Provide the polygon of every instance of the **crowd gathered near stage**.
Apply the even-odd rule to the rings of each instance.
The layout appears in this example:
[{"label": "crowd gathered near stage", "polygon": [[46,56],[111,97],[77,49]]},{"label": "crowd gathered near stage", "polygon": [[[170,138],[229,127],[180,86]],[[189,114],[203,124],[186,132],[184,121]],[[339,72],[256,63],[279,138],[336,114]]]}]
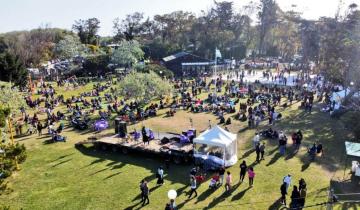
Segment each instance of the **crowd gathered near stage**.
[{"label": "crowd gathered near stage", "polygon": [[[217,116],[218,121],[225,129],[235,120],[245,123],[249,129],[256,129],[252,151],[256,153],[256,163],[249,163],[244,160],[239,164],[241,174],[232,174],[222,167],[214,171],[208,171],[202,165],[196,166],[189,172],[189,185],[188,200],[197,195],[197,187],[201,184],[208,184],[212,190],[221,190],[219,186],[224,186],[224,193],[232,193],[232,187],[236,182],[243,183],[247,176],[249,187],[256,187],[256,179],[261,179],[256,170],[256,165],[261,163],[266,157],[266,147],[267,141],[277,142],[279,149],[279,154],[284,155],[289,148],[293,146],[295,154],[300,148],[303,140],[302,130],[277,130],[275,125],[283,119],[282,110],[289,109],[295,103],[300,103],[299,108],[311,114],[315,101],[323,102],[323,106],[330,112],[334,109],[334,104],[330,99],[335,87],[329,84],[324,83],[321,76],[316,75],[312,77],[308,74],[294,76],[291,82],[287,81],[286,74],[290,75],[290,70],[284,70],[273,74],[269,71],[256,72],[256,70],[248,70],[219,73],[213,77],[199,76],[193,79],[180,79],[171,81],[177,92],[174,96],[163,97],[156,103],[141,104],[135,101],[117,97],[115,84],[121,82],[121,79],[103,78],[94,80],[72,78],[50,82],[41,81],[36,84],[36,93],[40,97],[26,96],[27,107],[21,109],[22,116],[16,122],[16,135],[49,135],[49,142],[66,142],[67,138],[62,132],[67,125],[76,129],[84,130],[89,129],[96,131],[96,120],[110,121],[113,114],[129,124],[133,124],[157,116],[159,110],[166,110],[167,117],[172,117],[182,110],[195,113],[206,113]],[[301,209],[305,204],[307,188],[311,188],[302,177],[293,177],[289,174],[284,174],[283,180],[279,180],[279,193],[283,205],[296,209]],[[78,89],[89,83],[93,84],[92,90],[65,98],[56,91],[60,87],[65,87],[70,90]],[[314,142],[308,149],[308,154],[312,162],[324,154],[324,142]],[[142,206],[150,203],[148,180],[143,179],[140,184],[140,191]],[[252,83],[246,82],[246,75],[258,74],[263,79],[275,82],[271,84],[264,84],[259,81]],[[167,163],[165,168],[159,167],[156,174],[158,179],[156,185],[164,185],[164,175],[169,166]],[[175,200],[171,200],[166,205],[165,209],[176,209]],[[46,118],[40,119],[39,115],[45,114]],[[260,125],[266,126],[263,130],[258,129]],[[60,110],[60,106],[66,107]],[[231,118],[228,114],[234,114]]]}]

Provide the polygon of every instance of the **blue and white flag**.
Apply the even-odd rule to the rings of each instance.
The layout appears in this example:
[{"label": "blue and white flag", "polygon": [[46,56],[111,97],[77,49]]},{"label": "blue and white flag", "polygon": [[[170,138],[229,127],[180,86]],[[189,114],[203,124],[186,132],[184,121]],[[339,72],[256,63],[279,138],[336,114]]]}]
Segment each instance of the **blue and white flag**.
[{"label": "blue and white flag", "polygon": [[221,58],[222,56],[220,50],[219,51],[216,47],[215,56],[217,58]]}]

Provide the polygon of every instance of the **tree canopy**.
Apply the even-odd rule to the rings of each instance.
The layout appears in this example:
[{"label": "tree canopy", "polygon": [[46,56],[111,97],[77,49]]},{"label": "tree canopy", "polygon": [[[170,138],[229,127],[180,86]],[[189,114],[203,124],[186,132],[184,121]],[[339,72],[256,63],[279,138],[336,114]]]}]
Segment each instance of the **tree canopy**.
[{"label": "tree canopy", "polygon": [[171,95],[173,87],[167,80],[164,80],[154,72],[146,73],[132,72],[126,76],[120,83],[119,81],[118,90],[118,95],[123,96],[129,99],[135,100],[139,102],[148,102],[152,99],[156,97],[161,97],[167,95]]},{"label": "tree canopy", "polygon": [[91,44],[96,45],[98,41],[98,36],[97,34],[100,27],[100,21],[96,18],[88,18],[90,19],[82,20],[82,19],[75,21],[75,22],[72,27],[74,31],[78,34],[79,37],[81,42],[84,44]]},{"label": "tree canopy", "polygon": [[0,104],[1,104],[3,108],[10,108],[10,112],[13,114],[19,113],[21,107],[25,107],[26,103],[25,104],[24,96],[15,88],[11,88],[9,84],[5,84],[0,87]]},{"label": "tree canopy", "polygon": [[136,41],[122,41],[117,49],[112,53],[111,60],[114,64],[121,65],[129,66],[136,63],[144,58],[144,53],[141,48],[140,44]]},{"label": "tree canopy", "polygon": [[56,57],[63,59],[67,59],[72,58],[75,56],[77,56],[83,54],[85,50],[85,48],[81,43],[79,37],[71,35],[66,35],[64,38],[57,43],[54,49],[54,53]]},{"label": "tree canopy", "polygon": [[26,79],[28,74],[27,70],[22,62],[18,56],[14,55],[7,51],[5,52],[0,54],[0,81],[13,82],[15,85],[24,86],[26,85]]}]

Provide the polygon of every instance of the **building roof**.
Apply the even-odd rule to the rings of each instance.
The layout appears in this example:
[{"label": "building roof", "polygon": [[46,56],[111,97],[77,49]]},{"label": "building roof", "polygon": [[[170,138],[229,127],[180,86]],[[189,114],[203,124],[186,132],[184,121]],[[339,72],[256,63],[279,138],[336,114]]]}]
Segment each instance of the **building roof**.
[{"label": "building roof", "polygon": [[[177,53],[163,58],[162,60],[167,63],[168,62],[172,62],[176,60],[181,58],[183,59],[181,63],[188,63],[189,66],[189,63],[194,63],[213,62],[210,60],[205,58],[199,57],[201,56],[196,55],[186,52],[182,51],[182,52]],[[203,65],[205,64],[200,64]]]},{"label": "building roof", "polygon": [[174,54],[163,58],[164,61],[167,62],[168,62],[177,58],[182,57],[189,54],[190,53],[184,52],[180,52],[175,54]]}]

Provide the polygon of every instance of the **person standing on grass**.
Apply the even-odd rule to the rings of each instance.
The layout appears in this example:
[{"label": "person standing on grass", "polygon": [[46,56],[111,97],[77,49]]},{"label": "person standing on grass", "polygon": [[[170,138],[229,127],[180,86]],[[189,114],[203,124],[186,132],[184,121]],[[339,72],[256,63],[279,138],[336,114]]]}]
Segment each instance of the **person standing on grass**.
[{"label": "person standing on grass", "polygon": [[245,159],[240,165],[240,182],[243,182],[247,169],[247,165]]},{"label": "person standing on grass", "polygon": [[302,208],[305,206],[305,202],[307,191],[307,189],[305,188],[301,188],[301,190],[299,186],[300,192],[299,190],[300,196],[300,197],[298,201],[298,205],[301,209]]},{"label": "person standing on grass", "polygon": [[281,204],[285,205],[286,207],[286,199],[287,191],[286,184],[284,181],[280,188],[281,196],[280,200]]},{"label": "person standing on grass", "polygon": [[220,185],[222,185],[224,181],[224,179],[225,169],[223,165],[219,170],[218,173],[219,171],[220,181]]},{"label": "person standing on grass", "polygon": [[266,160],[264,159],[265,147],[265,142],[263,142],[260,147],[259,150],[260,148],[261,159],[259,160]]},{"label": "person standing on grass", "polygon": [[300,194],[298,190],[297,186],[293,186],[293,190],[291,196],[291,201],[290,208],[294,208],[296,209],[299,205]]},{"label": "person standing on grass", "polygon": [[191,177],[191,183],[190,181],[191,186],[191,190],[188,198],[189,200],[194,192],[195,193],[195,197],[197,197],[197,193],[196,189],[197,187],[195,177]]},{"label": "person standing on grass", "polygon": [[225,189],[228,193],[229,192],[231,188],[232,178],[230,171],[227,171],[227,175],[226,180]]},{"label": "person standing on grass", "polygon": [[163,185],[164,181],[163,179],[164,177],[164,172],[162,166],[160,166],[157,171],[157,174],[156,175],[158,179],[157,181],[157,185]]},{"label": "person standing on grass", "polygon": [[257,145],[260,141],[260,137],[259,133],[255,133],[255,135],[253,139],[253,144],[255,150]]},{"label": "person standing on grass", "polygon": [[176,210],[176,204],[174,199],[170,199],[170,210]]},{"label": "person standing on grass", "polygon": [[40,121],[37,123],[37,125],[38,135],[41,136],[42,135],[42,131],[43,127]]},{"label": "person standing on grass", "polygon": [[249,186],[252,187],[253,185],[255,174],[253,167],[249,167],[248,172],[249,182]]},{"label": "person standing on grass", "polygon": [[283,178],[283,182],[286,183],[286,191],[288,191],[288,189],[291,184],[291,179],[292,181],[291,174],[289,174]]},{"label": "person standing on grass", "polygon": [[304,179],[302,177],[299,181],[299,191],[304,188],[306,188],[306,183]]},{"label": "person standing on grass", "polygon": [[283,134],[281,135],[280,133],[279,140],[279,151],[281,155],[285,155],[287,141],[287,137]]},{"label": "person standing on grass", "polygon": [[144,202],[144,186],[145,180],[143,180],[145,179],[141,180],[140,184],[139,188],[140,187],[141,198],[141,202]]},{"label": "person standing on grass", "polygon": [[148,198],[149,194],[149,190],[148,185],[146,181],[144,181],[143,192],[144,199],[142,205],[143,206],[148,205],[149,203],[149,196]]},{"label": "person standing on grass", "polygon": [[256,157],[256,161],[259,162],[260,160],[260,143],[257,143],[256,148],[255,146]]}]

